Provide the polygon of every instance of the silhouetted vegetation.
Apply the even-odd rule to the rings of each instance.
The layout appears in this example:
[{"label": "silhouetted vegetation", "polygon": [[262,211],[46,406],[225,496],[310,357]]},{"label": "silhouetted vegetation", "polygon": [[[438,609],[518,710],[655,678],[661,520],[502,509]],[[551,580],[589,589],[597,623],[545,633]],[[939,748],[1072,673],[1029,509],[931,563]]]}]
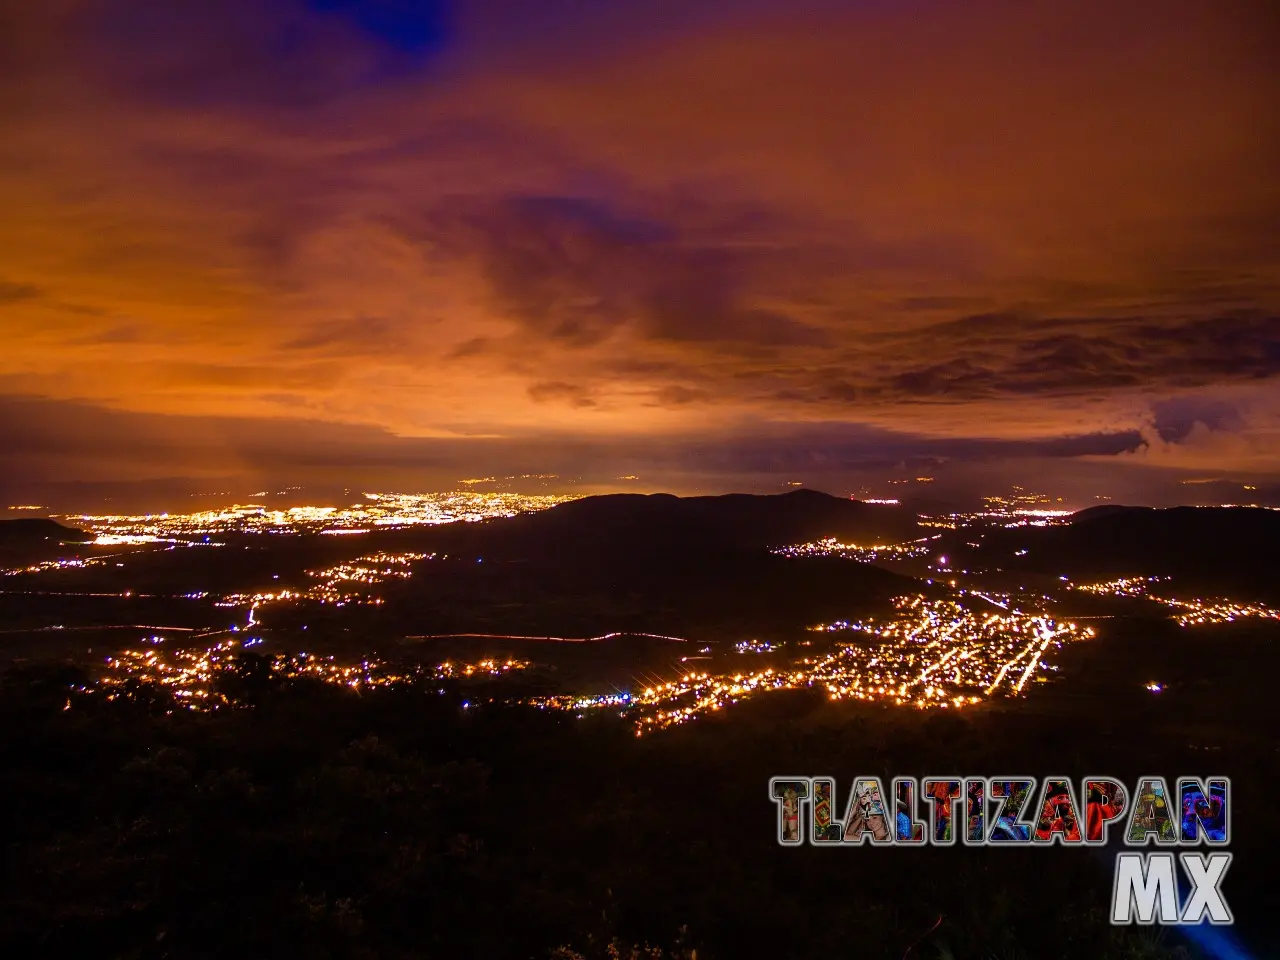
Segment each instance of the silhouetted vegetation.
[{"label": "silhouetted vegetation", "polygon": [[[0,693],[0,768],[9,805],[8,892],[0,909],[0,939],[23,954],[129,957],[301,956],[306,957],[778,957],[1168,957],[1194,954],[1174,936],[1112,928],[1106,920],[1111,858],[1088,850],[876,849],[782,849],[775,843],[776,811],[765,795],[768,776],[789,772],[834,775],[842,791],[857,774],[1028,773],[1186,773],[1187,746],[1166,714],[1146,720],[1138,699],[1085,718],[1060,712],[1049,697],[1037,711],[989,709],[957,715],[835,705],[808,693],[765,696],[719,718],[639,739],[617,717],[586,719],[494,704],[463,710],[459,695],[416,689],[357,694],[303,681],[259,685],[248,658],[238,680],[255,691],[256,707],[202,715],[177,710],[160,694],[112,702],[68,693],[82,678],[68,667],[10,670]],[[1265,731],[1241,730],[1230,716],[1206,720],[1201,741],[1219,745],[1205,773],[1235,775],[1235,862],[1224,887],[1247,936],[1278,904],[1265,881],[1278,846],[1261,820],[1278,756]]]}]

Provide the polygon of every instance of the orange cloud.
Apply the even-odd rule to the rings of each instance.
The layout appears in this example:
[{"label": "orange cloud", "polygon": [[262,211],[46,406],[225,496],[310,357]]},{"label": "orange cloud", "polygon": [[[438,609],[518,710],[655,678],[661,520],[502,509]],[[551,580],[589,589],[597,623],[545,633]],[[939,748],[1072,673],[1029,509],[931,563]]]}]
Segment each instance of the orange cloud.
[{"label": "orange cloud", "polygon": [[[7,4],[0,105],[11,119],[0,155],[0,332],[0,393],[82,401],[109,409],[191,417],[306,418],[417,437],[488,436],[678,437],[750,423],[841,423],[935,439],[1028,441],[1145,429],[1160,402],[1275,383],[1280,302],[1280,135],[1272,17],[1248,3],[851,4],[801,3],[784,16],[766,4],[691,4],[676,30],[648,22],[628,4],[520,39],[502,3],[460,7],[454,41],[436,60],[409,66],[343,20],[290,4]],[[1213,432],[1220,466],[1280,469],[1263,451],[1271,427],[1257,417]],[[1200,432],[1162,443],[1181,464]],[[1155,443],[1127,460],[1156,459]]]}]

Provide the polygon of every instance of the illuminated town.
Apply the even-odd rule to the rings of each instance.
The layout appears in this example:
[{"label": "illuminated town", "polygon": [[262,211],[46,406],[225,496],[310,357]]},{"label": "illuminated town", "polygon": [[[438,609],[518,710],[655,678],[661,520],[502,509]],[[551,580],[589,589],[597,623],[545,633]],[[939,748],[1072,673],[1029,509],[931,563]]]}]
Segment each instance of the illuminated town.
[{"label": "illuminated town", "polygon": [[857,633],[858,641],[840,644],[827,654],[757,671],[716,674],[692,671],[677,680],[649,687],[637,693],[615,693],[595,697],[555,696],[532,701],[539,707],[583,712],[595,709],[613,709],[635,720],[637,734],[685,722],[728,707],[762,692],[809,687],[824,688],[831,700],[851,699],[928,708],[962,708],[993,696],[1019,696],[1030,681],[1056,669],[1044,658],[1070,641],[1094,636],[1094,630],[1044,616],[1005,610],[979,612],[956,600],[933,601],[919,595],[896,599],[894,617],[884,621],[837,622],[813,628],[822,634]]},{"label": "illuminated town", "polygon": [[366,533],[378,529],[393,529],[458,522],[473,522],[542,510],[576,498],[571,495],[530,495],[508,492],[482,492],[469,490],[419,494],[364,493],[363,500],[346,507],[297,506],[277,509],[254,503],[184,514],[110,515],[75,515],[62,518],[96,534],[96,544],[143,544],[232,533],[281,534],[317,533],[330,535]]},{"label": "illuminated town", "polygon": [[215,605],[225,607],[249,606],[252,610],[269,603],[304,600],[341,606],[352,603],[380,604],[384,599],[373,594],[369,588],[392,579],[407,579],[412,576],[412,563],[434,558],[435,554],[410,552],[398,553],[380,552],[360,557],[328,568],[307,571],[307,575],[318,582],[301,591],[282,590],[227,595]]},{"label": "illuminated town", "polygon": [[[1093,636],[1093,630],[1044,615],[1003,609],[995,599],[973,596],[934,601],[918,595],[897,598],[890,618],[824,624],[810,629],[836,641],[829,651],[750,671],[695,672],[633,692],[617,691],[600,696],[558,695],[535,697],[523,702],[541,708],[583,713],[604,708],[615,709],[634,722],[638,734],[674,725],[729,707],[761,692],[812,687],[824,689],[831,700],[877,701],[900,706],[962,708],[994,696],[1020,696],[1032,680],[1043,680],[1056,669],[1046,658],[1067,642]],[[238,703],[228,679],[238,675],[244,652],[262,643],[262,639],[225,638],[207,647],[175,646],[157,634],[141,646],[107,658],[95,682],[76,691],[114,699],[147,688],[170,692],[176,706],[205,711]],[[393,687],[452,679],[499,677],[528,669],[527,660],[487,658],[471,662],[446,661],[432,666],[395,667],[369,656],[346,662],[332,656],[280,653],[264,658],[272,676],[284,679],[308,678],[355,690]],[[738,653],[777,654],[783,644],[748,640],[735,646]]]},{"label": "illuminated town", "polygon": [[[206,648],[169,647],[163,636],[152,636],[144,649],[126,651],[105,660],[105,665],[92,685],[78,687],[76,693],[103,696],[108,700],[132,697],[141,689],[152,688],[172,694],[176,705],[203,711],[239,704],[226,681],[236,676],[243,662],[241,653],[262,641],[226,639]],[[278,679],[310,679],[354,690],[395,687],[444,680],[498,677],[527,669],[529,662],[515,659],[485,659],[474,662],[443,662],[430,667],[418,666],[396,668],[381,660],[366,658],[346,664],[331,656],[317,656],[304,653],[279,654],[263,659],[272,676]]]}]

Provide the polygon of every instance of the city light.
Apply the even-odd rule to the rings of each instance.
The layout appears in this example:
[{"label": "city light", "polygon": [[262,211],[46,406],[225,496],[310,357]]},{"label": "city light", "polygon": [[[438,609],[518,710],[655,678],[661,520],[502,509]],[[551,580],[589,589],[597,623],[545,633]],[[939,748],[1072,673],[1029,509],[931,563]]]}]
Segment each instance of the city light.
[{"label": "city light", "polygon": [[1232,622],[1248,618],[1280,620],[1280,611],[1258,603],[1237,602],[1221,598],[1213,599],[1194,598],[1189,600],[1166,597],[1151,593],[1150,588],[1153,584],[1168,581],[1168,577],[1148,576],[1123,578],[1096,584],[1069,585],[1069,589],[1097,595],[1131,598],[1141,597],[1170,608],[1176,621],[1183,627]]},{"label": "city light", "polygon": [[479,492],[468,490],[421,494],[367,493],[363,500],[346,507],[299,506],[273,509],[259,503],[241,504],[222,509],[181,514],[105,515],[77,515],[63,518],[87,528],[98,536],[97,543],[145,543],[159,540],[231,533],[283,534],[356,532],[476,521],[541,510],[578,498],[574,495],[529,495],[507,492]]},{"label": "city light", "polygon": [[771,550],[774,554],[791,557],[836,556],[867,562],[874,562],[880,560],[903,559],[923,556],[928,552],[930,540],[937,540],[940,534],[905,543],[889,544],[864,544],[844,543],[833,537],[811,542],[786,546]]},{"label": "city light", "polygon": [[529,701],[538,707],[580,712],[601,708],[617,709],[635,722],[638,734],[686,722],[763,692],[814,687],[824,689],[831,700],[879,701],[894,705],[959,709],[993,696],[1020,696],[1035,673],[1054,669],[1044,658],[1065,643],[1094,635],[1093,630],[1036,613],[975,611],[954,600],[934,601],[918,595],[896,599],[894,616],[884,621],[834,622],[813,629],[831,635],[850,631],[860,635],[857,642],[841,644],[824,656],[801,658],[783,666],[732,674],[690,673],[677,680],[652,686],[633,694],[609,694],[595,697],[551,696]]},{"label": "city light", "polygon": [[[143,689],[152,688],[172,694],[177,705],[199,711],[239,705],[232,679],[242,675],[244,662],[239,653],[263,642],[259,639],[225,640],[205,648],[169,648],[164,637],[152,636],[144,649],[128,650],[106,659],[102,670],[91,684],[76,688],[77,693],[103,696],[107,701],[132,697]],[[432,666],[396,667],[378,659],[365,658],[346,663],[332,656],[323,657],[299,653],[290,655],[278,654],[263,659],[270,676],[276,679],[311,679],[353,690],[396,687],[418,684],[428,687],[441,680],[499,677],[528,669],[528,661],[516,659],[484,659],[473,662],[448,661]]]}]

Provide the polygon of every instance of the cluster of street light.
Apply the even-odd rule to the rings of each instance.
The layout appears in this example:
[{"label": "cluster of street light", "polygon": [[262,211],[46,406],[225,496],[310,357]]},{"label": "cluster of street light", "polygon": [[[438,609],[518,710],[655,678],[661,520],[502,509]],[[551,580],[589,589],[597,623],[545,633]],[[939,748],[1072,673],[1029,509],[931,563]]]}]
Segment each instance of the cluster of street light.
[{"label": "cluster of street light", "polygon": [[1063,498],[1051,498],[1047,495],[1027,492],[1023,488],[1014,486],[1010,495],[985,496],[983,509],[952,513],[944,516],[920,517],[918,522],[921,527],[954,530],[966,527],[996,526],[1011,529],[1031,526],[1038,527],[1069,523],[1074,511],[1056,505],[1064,502]]},{"label": "cluster of street light", "polygon": [[839,643],[826,655],[800,658],[784,666],[734,674],[689,673],[677,680],[647,688],[637,694],[615,693],[596,697],[554,696],[530,701],[541,708],[569,710],[582,714],[593,709],[614,709],[635,720],[637,734],[678,724],[728,707],[761,692],[810,687],[823,688],[831,700],[851,699],[927,707],[960,708],[997,695],[1020,696],[1029,681],[1040,673],[1057,669],[1044,661],[1050,650],[1094,634],[1091,629],[1036,614],[1001,609],[982,613],[954,600],[934,600],[918,595],[896,599],[894,614],[886,620],[842,621],[813,628],[824,633],[854,632],[860,635],[855,642]]},{"label": "cluster of street light", "polygon": [[930,541],[938,539],[941,535],[935,535],[905,543],[887,544],[864,544],[844,543],[833,537],[825,538],[811,542],[780,547],[773,550],[774,554],[791,557],[835,556],[866,562],[920,557],[928,553]]},{"label": "cluster of street light", "polygon": [[1152,585],[1170,579],[1166,577],[1149,576],[1121,578],[1097,584],[1070,585],[1070,589],[1099,595],[1132,598],[1141,597],[1170,608],[1176,621],[1183,627],[1233,622],[1249,618],[1280,620],[1280,610],[1258,603],[1238,602],[1222,598],[1186,600],[1162,596],[1149,592]]},{"label": "cluster of street light", "polygon": [[39,562],[20,567],[10,568],[0,570],[0,576],[16,576],[24,574],[35,574],[54,571],[73,569],[80,569],[93,563],[102,561],[92,559],[66,558]]},{"label": "cluster of street light", "polygon": [[393,553],[384,551],[364,556],[323,569],[307,571],[307,575],[317,581],[303,590],[283,589],[250,593],[228,594],[214,605],[222,607],[248,607],[252,610],[264,604],[292,601],[310,601],[341,606],[349,604],[382,604],[384,599],[372,594],[369,588],[391,579],[407,579],[412,576],[412,565],[421,560],[434,558],[436,554],[411,552]]},{"label": "cluster of street light", "polygon": [[368,602],[371,598],[366,588],[393,579],[407,579],[412,576],[412,564],[421,560],[434,558],[435,553],[399,553],[379,552],[323,569],[308,571],[308,575],[319,581],[307,591],[306,598],[328,603]]},{"label": "cluster of street light", "polygon": [[739,642],[734,646],[737,653],[744,654],[753,653],[757,654],[762,653],[768,653],[776,651],[781,645],[766,641],[753,639]]},{"label": "cluster of street light", "polygon": [[[226,639],[207,647],[168,647],[164,637],[152,636],[143,649],[128,650],[106,659],[103,669],[91,684],[77,688],[77,693],[103,695],[107,700],[126,699],[145,688],[165,691],[172,695],[175,705],[197,710],[207,710],[236,705],[235,686],[219,682],[241,674],[245,662],[241,653],[262,641]],[[276,654],[261,661],[275,679],[307,678],[355,690],[429,684],[443,680],[474,679],[501,676],[528,669],[528,661],[516,659],[484,659],[474,662],[447,661],[433,666],[396,667],[384,661],[367,658],[348,663],[331,656],[318,656],[305,653]]]},{"label": "cluster of street light", "polygon": [[1211,600],[1196,599],[1187,601],[1170,599],[1152,596],[1151,599],[1169,606],[1174,609],[1174,616],[1180,626],[1195,626],[1207,624],[1233,622],[1237,620],[1254,618],[1280,620],[1280,610],[1255,603],[1240,603],[1223,599]]},{"label": "cluster of street light", "polygon": [[1109,581],[1091,584],[1069,584],[1069,589],[1081,592],[1104,596],[1127,597],[1148,596],[1149,585],[1169,579],[1166,577],[1146,576],[1148,577],[1129,577],[1119,578]]},{"label": "cluster of street light", "polygon": [[859,667],[844,685],[830,690],[836,697],[851,696],[867,699],[891,698],[898,703],[912,702],[918,705],[977,702],[979,697],[965,691],[978,691],[984,696],[1021,693],[1036,671],[1053,669],[1043,659],[1051,648],[1059,648],[1068,641],[1094,636],[1092,629],[1067,621],[1059,621],[1039,612],[1026,613],[987,599],[998,610],[974,610],[969,603],[953,599],[933,600],[917,596],[895,600],[896,615],[889,620],[841,621],[816,628],[826,632],[855,631],[871,642],[844,647],[835,654],[836,662],[855,664]]}]

